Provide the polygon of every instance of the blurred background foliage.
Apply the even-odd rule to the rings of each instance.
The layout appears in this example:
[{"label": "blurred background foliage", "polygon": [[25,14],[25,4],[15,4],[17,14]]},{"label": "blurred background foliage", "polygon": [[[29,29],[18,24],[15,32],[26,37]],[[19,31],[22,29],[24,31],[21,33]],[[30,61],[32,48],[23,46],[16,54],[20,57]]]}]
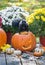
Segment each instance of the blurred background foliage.
[{"label": "blurred background foliage", "polygon": [[19,6],[23,8],[27,11],[31,13],[34,9],[42,8],[45,7],[45,0],[0,0],[0,10],[1,10],[7,7],[14,6],[14,5]]}]

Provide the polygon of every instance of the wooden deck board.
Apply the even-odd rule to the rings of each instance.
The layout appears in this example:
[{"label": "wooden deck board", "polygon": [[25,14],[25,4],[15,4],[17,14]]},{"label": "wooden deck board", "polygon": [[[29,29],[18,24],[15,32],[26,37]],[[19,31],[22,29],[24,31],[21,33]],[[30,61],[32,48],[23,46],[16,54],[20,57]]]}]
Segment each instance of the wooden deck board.
[{"label": "wooden deck board", "polygon": [[20,60],[20,59],[11,55],[6,55],[7,63],[7,65],[21,65]]},{"label": "wooden deck board", "polygon": [[6,65],[5,58],[4,54],[0,54],[0,65]]},{"label": "wooden deck board", "polygon": [[25,65],[36,65],[35,61],[26,60],[22,58],[21,61],[22,59],[22,64]]},{"label": "wooden deck board", "polygon": [[[21,59],[17,57],[15,57],[12,55],[7,55],[6,53],[6,61],[5,58],[5,54],[0,54],[0,65],[41,65],[45,65],[45,60],[45,56],[43,56],[44,59],[39,59],[37,62],[37,64],[36,63],[33,59],[33,61],[31,61],[28,59],[21,58]],[[7,59],[7,64],[6,62]]]}]

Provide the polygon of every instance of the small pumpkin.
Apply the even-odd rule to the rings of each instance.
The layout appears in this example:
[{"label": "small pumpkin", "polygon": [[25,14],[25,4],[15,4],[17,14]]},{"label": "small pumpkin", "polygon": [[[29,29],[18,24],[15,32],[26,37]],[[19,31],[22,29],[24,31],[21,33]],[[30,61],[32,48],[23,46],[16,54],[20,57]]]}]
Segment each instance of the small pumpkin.
[{"label": "small pumpkin", "polygon": [[[12,42],[12,45],[15,49],[18,49],[22,51],[32,51],[35,48],[36,45],[36,39],[34,35],[32,32],[25,32],[25,33],[20,33],[20,34],[18,33],[18,34],[17,33],[12,36],[12,39],[11,42]],[[26,34],[25,34],[26,33]]]},{"label": "small pumpkin", "polygon": [[22,52],[19,50],[15,50],[14,53],[14,55],[20,56]]},{"label": "small pumpkin", "polygon": [[0,49],[2,45],[3,47],[4,43],[5,45],[7,41],[7,37],[5,32],[1,27],[0,30]]},{"label": "small pumpkin", "polygon": [[34,56],[40,57],[41,55],[42,57],[42,53],[40,52],[34,52]]},{"label": "small pumpkin", "polygon": [[6,48],[6,53],[10,55],[14,53],[14,49],[12,48],[8,48],[7,50]]},{"label": "small pumpkin", "polygon": [[43,55],[44,51],[42,48],[36,48],[34,53],[34,57],[35,56],[39,57]]}]

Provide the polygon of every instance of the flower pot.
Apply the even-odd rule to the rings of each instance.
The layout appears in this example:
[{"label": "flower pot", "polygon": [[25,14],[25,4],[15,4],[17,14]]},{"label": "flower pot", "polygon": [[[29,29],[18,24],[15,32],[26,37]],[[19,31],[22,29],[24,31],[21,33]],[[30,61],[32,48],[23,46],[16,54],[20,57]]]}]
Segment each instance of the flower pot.
[{"label": "flower pot", "polygon": [[45,45],[45,36],[40,36],[40,42],[44,47]]},{"label": "flower pot", "polygon": [[12,33],[10,32],[6,32],[7,36],[7,43],[11,44]]},{"label": "flower pot", "polygon": [[2,27],[2,18],[0,16],[0,27]]}]

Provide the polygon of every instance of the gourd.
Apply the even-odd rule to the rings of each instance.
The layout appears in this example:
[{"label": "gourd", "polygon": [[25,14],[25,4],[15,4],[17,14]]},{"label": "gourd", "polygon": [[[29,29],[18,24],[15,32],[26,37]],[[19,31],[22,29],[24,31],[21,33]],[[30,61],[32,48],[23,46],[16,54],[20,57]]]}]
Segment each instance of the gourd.
[{"label": "gourd", "polygon": [[44,52],[43,48],[35,48],[34,56],[40,57],[41,56],[45,53]]}]

